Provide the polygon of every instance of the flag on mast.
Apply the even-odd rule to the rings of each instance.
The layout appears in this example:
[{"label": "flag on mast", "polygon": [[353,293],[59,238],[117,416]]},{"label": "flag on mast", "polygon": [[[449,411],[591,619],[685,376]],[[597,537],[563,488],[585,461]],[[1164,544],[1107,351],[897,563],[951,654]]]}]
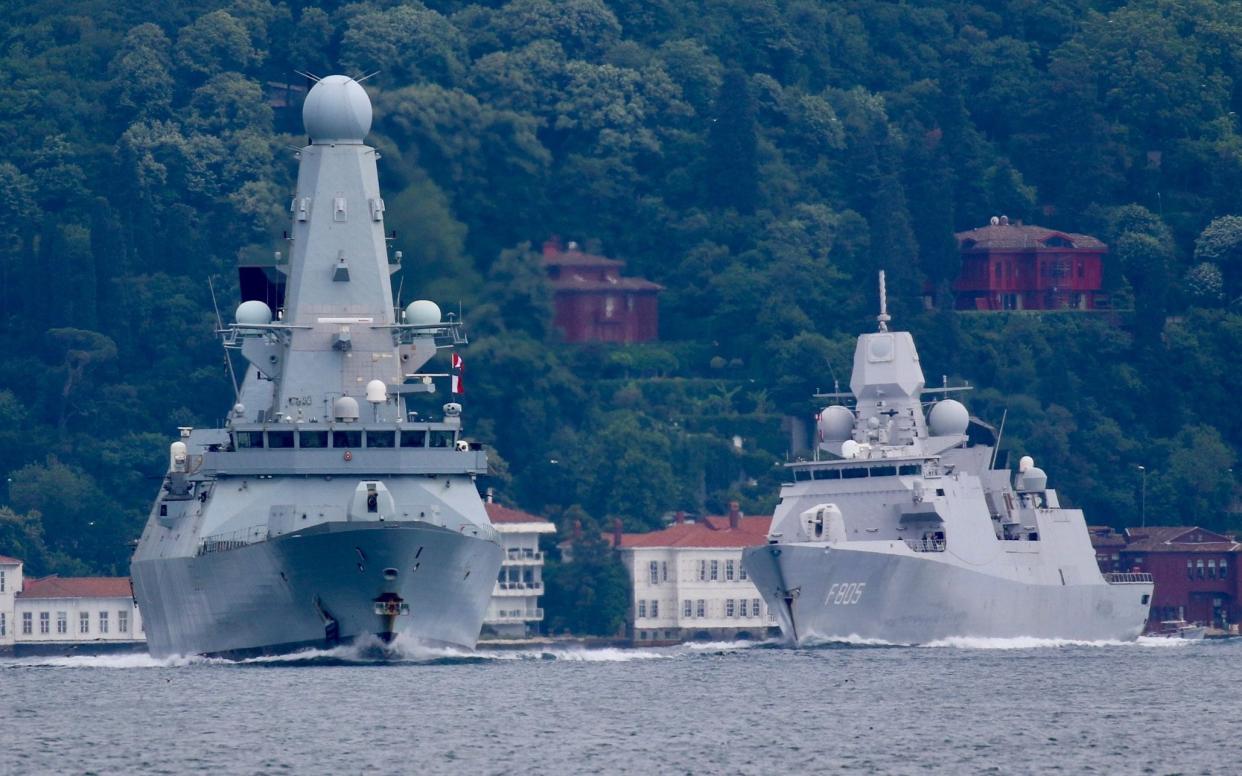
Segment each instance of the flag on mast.
[{"label": "flag on mast", "polygon": [[464,362],[458,354],[455,352],[451,354],[451,394],[464,394],[463,378],[464,370]]}]

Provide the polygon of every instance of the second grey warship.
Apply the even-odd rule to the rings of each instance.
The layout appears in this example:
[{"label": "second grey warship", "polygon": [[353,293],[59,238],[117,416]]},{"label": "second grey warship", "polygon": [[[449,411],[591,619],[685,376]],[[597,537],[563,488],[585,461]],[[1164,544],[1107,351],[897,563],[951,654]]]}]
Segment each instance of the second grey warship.
[{"label": "second grey warship", "polygon": [[989,428],[971,418],[963,403],[941,396],[925,410],[923,398],[951,390],[926,388],[914,340],[908,332],[888,331],[882,273],[879,330],[858,337],[849,394],[835,393],[828,396],[854,399],[854,407],[830,405],[818,415],[818,459],[788,464],[793,481],[783,486],[766,545],[746,549],[742,563],[779,622],[784,636],[797,643],[857,639],[899,644],[920,644],[957,638],[1011,639],[1018,638],[1095,641],[1136,639],[1146,624],[1153,585],[1149,574],[1101,574],[1081,510],[1062,507],[1044,472],[1024,456],[1016,473],[995,465],[997,441]]},{"label": "second grey warship", "polygon": [[306,97],[302,116],[310,143],[300,150],[288,262],[278,259],[268,284],[252,296],[245,281],[234,323],[221,328],[226,348],[241,352],[249,366],[224,429],[184,429],[171,445],[169,469],[132,561],[133,585],[152,655],[203,654],[234,656],[334,645],[372,636],[387,642],[401,634],[429,644],[474,647],[501,562],[501,548],[473,479],[486,471],[485,452],[461,437],[461,406],[446,402],[439,420],[422,419],[406,404],[414,394],[435,392],[435,375],[418,372],[440,349],[465,343],[457,321],[443,321],[438,305],[424,299],[396,311],[389,277],[399,266],[399,253],[389,259],[374,149],[363,143],[373,119],[369,98],[359,82],[341,75],[318,80]]}]

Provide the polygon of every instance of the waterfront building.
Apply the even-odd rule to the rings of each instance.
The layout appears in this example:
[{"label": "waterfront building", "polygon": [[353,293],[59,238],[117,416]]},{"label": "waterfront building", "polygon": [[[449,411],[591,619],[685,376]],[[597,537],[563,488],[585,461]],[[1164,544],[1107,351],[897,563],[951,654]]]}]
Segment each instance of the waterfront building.
[{"label": "waterfront building", "polygon": [[544,518],[492,502],[489,494],[485,510],[499,534],[503,551],[502,564],[483,624],[483,635],[511,638],[521,638],[529,635],[544,618],[543,610],[538,603],[544,589],[542,576],[544,557],[539,545],[539,535],[555,533],[556,529],[553,523]]},{"label": "waterfront building", "polygon": [[574,241],[563,247],[558,238],[544,242],[542,256],[554,301],[554,324],[562,333],[567,342],[575,343],[590,342],[635,343],[655,340],[658,336],[658,296],[662,286],[644,279],[620,276],[625,262],[584,252]]},{"label": "waterfront building", "polygon": [[615,530],[611,540],[631,578],[631,604],[627,620],[627,635],[636,643],[665,642],[722,638],[762,639],[776,633],[776,621],[741,565],[742,548],[765,544],[771,517],[743,517],[735,501],[726,516],[708,516],[691,522],[679,514],[673,524],[662,530],[648,533],[623,533]]},{"label": "waterfront building", "polygon": [[87,652],[145,650],[145,639],[140,613],[134,601],[129,577],[62,577],[54,575],[41,578],[25,578],[22,560],[0,556],[0,652],[19,653],[59,652],[68,649]]},{"label": "waterfront building", "polygon": [[1148,632],[1159,631],[1161,621],[1180,620],[1226,629],[1242,620],[1242,583],[1237,570],[1242,560],[1242,543],[1229,536],[1194,526],[1155,526],[1125,529],[1121,534],[1105,527],[1091,527],[1092,541],[1101,570],[1108,572],[1145,572],[1151,574],[1155,584],[1148,626]]},{"label": "waterfront building", "polygon": [[1004,216],[993,218],[989,225],[955,234],[962,261],[960,274],[953,284],[956,310],[1018,310],[1095,309],[1105,306],[1106,297],[1102,290],[1103,274],[1103,255],[1109,250],[1104,243],[1091,236],[1011,222]]}]

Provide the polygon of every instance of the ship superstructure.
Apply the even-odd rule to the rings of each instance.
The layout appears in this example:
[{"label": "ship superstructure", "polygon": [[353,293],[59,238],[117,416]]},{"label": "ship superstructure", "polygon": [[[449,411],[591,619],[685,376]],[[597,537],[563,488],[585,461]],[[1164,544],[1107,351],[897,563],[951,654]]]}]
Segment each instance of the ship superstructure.
[{"label": "ship superstructure", "polygon": [[152,654],[248,654],[336,644],[373,634],[386,642],[400,633],[428,643],[474,647],[501,561],[501,547],[473,481],[486,471],[485,452],[461,437],[461,406],[449,401],[433,421],[411,410],[410,399],[435,392],[435,375],[418,371],[441,349],[466,343],[459,324],[428,300],[413,301],[404,311],[394,307],[390,275],[399,268],[399,253],[389,256],[377,171],[378,152],[364,143],[372,118],[370,99],[357,80],[329,75],[309,90],[302,113],[310,143],[300,150],[288,261],[278,257],[267,299],[244,300],[222,333],[226,349],[241,353],[248,365],[225,428],[184,430],[170,448],[170,467],[132,561],[133,582]]},{"label": "ship superstructure", "polygon": [[946,397],[949,388],[927,389],[912,335],[889,330],[881,274],[881,308],[878,331],[858,337],[849,392],[823,395],[838,400],[853,400],[853,408],[840,403],[825,407],[817,419],[818,443],[815,459],[787,464],[792,481],[783,486],[766,545],[747,549],[742,562],[779,622],[785,636],[796,642],[866,639],[906,645],[957,637],[1122,640],[1138,638],[1148,617],[1153,582],[1148,574],[1101,574],[1081,510],[1062,507],[1044,471],[1024,456],[1015,472],[996,465],[996,439],[990,428],[972,418],[963,403]]}]

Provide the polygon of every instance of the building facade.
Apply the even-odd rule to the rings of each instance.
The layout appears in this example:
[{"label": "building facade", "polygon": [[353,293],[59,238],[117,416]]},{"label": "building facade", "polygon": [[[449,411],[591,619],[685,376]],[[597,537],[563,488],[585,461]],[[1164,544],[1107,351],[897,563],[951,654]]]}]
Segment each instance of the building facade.
[{"label": "building facade", "polygon": [[555,238],[543,244],[543,260],[554,301],[554,324],[563,334],[567,342],[576,343],[590,342],[633,343],[652,341],[658,338],[658,295],[662,287],[645,279],[620,276],[625,262],[583,252],[573,241],[566,248]]},{"label": "building facade", "polygon": [[955,234],[962,262],[960,275],[954,283],[955,308],[961,310],[1020,310],[1095,309],[1105,306],[1106,298],[1102,290],[1103,277],[1102,258],[1109,250],[1104,243],[1088,235],[1058,231],[1037,226],[1012,223],[1000,216],[987,226]]},{"label": "building facade", "polygon": [[1127,528],[1120,534],[1109,528],[1091,528],[1092,541],[1101,570],[1108,572],[1145,572],[1151,574],[1155,583],[1148,632],[1159,632],[1162,621],[1179,620],[1203,624],[1225,630],[1242,621],[1242,584],[1237,569],[1242,560],[1242,544],[1230,537],[1198,527],[1174,526]]},{"label": "building facade", "polygon": [[612,540],[631,579],[631,605],[627,621],[627,634],[635,644],[715,639],[761,639],[773,634],[777,628],[774,614],[769,611],[741,565],[742,549],[765,543],[771,517],[743,517],[734,504],[729,516],[708,516],[692,523],[679,518],[662,531],[614,536]]},{"label": "building facade", "polygon": [[0,652],[31,654],[73,650],[89,652],[146,650],[140,612],[133,599],[130,581],[128,577],[67,577],[51,576],[34,579],[24,577],[22,561],[0,556]]},{"label": "building facade", "polygon": [[485,506],[492,523],[499,533],[504,554],[501,568],[483,624],[483,637],[518,638],[529,636],[544,618],[544,611],[539,605],[539,598],[543,593],[543,575],[544,557],[539,545],[539,535],[556,533],[555,526],[547,519],[494,503],[490,496]]}]

